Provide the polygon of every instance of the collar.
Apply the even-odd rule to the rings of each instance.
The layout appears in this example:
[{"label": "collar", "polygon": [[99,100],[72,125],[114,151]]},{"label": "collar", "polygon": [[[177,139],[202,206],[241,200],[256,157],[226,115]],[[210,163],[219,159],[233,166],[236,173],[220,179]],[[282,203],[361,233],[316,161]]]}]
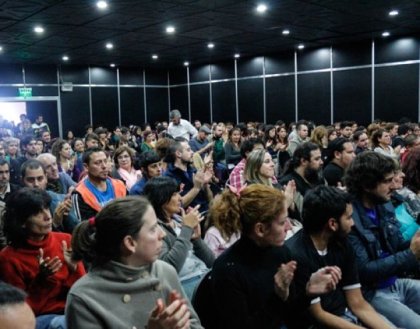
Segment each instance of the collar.
[{"label": "collar", "polygon": [[128,266],[116,261],[111,260],[102,266],[94,269],[91,271],[100,272],[100,276],[104,278],[112,281],[127,282],[131,282],[137,280],[141,278],[146,278],[151,276],[152,268],[153,264],[149,264],[142,266],[138,267]]}]

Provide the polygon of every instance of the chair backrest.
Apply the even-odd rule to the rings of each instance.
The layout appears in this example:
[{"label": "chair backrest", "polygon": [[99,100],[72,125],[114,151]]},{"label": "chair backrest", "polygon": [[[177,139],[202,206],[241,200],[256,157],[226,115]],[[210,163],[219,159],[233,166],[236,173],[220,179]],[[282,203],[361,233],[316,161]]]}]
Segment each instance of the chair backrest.
[{"label": "chair backrest", "polygon": [[216,312],[213,290],[211,274],[211,269],[202,279],[196,288],[193,294],[192,299],[192,304],[197,314],[200,319],[202,326],[207,329],[217,329],[216,314],[213,312]]}]

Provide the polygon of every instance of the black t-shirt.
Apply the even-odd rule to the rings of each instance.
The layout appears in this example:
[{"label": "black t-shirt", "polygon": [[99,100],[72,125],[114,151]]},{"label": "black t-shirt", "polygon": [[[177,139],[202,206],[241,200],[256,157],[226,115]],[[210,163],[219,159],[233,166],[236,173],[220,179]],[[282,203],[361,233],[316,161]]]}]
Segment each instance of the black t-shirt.
[{"label": "black t-shirt", "polygon": [[324,169],[323,174],[324,172],[324,177],[328,183],[329,186],[333,186],[336,187],[339,181],[342,185],[344,185],[342,181],[344,174],[344,169],[333,162],[330,162]]},{"label": "black t-shirt", "polygon": [[[297,260],[297,268],[294,279],[297,291],[305,290],[311,274],[326,266],[338,266],[342,272],[342,278],[336,289],[328,294],[313,298],[312,304],[316,303],[320,301],[323,309],[328,312],[339,316],[343,315],[347,306],[344,290],[360,288],[358,273],[355,256],[352,248],[348,243],[346,238],[335,241],[330,243],[325,254],[321,255],[316,249],[310,237],[302,229],[286,242],[286,246],[291,250],[293,259]],[[301,309],[301,316],[290,319],[292,323],[287,325],[293,328],[303,328],[313,321],[311,318],[307,309]]]}]

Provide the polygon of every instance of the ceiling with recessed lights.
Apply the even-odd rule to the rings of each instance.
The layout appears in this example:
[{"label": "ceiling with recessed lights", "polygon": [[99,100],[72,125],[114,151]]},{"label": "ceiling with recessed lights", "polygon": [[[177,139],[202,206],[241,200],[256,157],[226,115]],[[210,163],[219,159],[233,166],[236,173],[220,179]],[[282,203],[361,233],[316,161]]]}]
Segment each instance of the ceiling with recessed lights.
[{"label": "ceiling with recessed lights", "polygon": [[[100,9],[94,0],[9,0],[0,1],[0,61],[6,63],[53,64],[61,63],[63,56],[68,56],[67,63],[78,65],[108,65],[113,62],[120,66],[155,66],[166,67],[179,66],[187,60],[192,64],[214,62],[233,58],[234,54],[239,54],[243,57],[293,50],[301,43],[307,47],[320,47],[380,38],[385,31],[390,33],[390,37],[402,35],[414,35],[420,33],[420,5],[418,1],[358,0],[299,0],[244,1],[236,0],[108,0],[106,8]],[[257,11],[257,5],[266,5],[266,10]],[[391,10],[398,10],[398,15],[389,15]],[[167,27],[172,27],[174,32],[168,34]],[[208,47],[209,43],[215,44],[213,48]]]}]

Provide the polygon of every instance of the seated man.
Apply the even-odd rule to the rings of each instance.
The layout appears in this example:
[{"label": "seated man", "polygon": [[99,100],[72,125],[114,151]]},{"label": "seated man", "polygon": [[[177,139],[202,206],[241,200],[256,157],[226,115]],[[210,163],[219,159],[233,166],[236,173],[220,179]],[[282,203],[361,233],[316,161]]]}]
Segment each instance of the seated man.
[{"label": "seated man", "polygon": [[29,305],[25,302],[26,294],[21,290],[11,285],[1,282],[0,283],[0,321],[2,329],[13,329],[17,328],[22,329],[35,329],[35,319],[34,314],[32,310]]},{"label": "seated man", "polygon": [[313,299],[308,311],[302,308],[300,316],[291,316],[288,328],[307,328],[314,320],[320,327],[337,328],[361,328],[362,324],[370,328],[392,328],[366,301],[362,295],[357,269],[355,256],[351,246],[346,238],[353,225],[351,198],[349,194],[333,187],[319,186],[305,194],[303,206],[303,228],[285,243],[292,252],[292,258],[297,261],[298,265],[295,275],[295,281],[298,289],[304,290],[312,272],[320,270],[326,266],[336,266],[340,268],[342,273],[342,279],[335,290],[325,295]]},{"label": "seated man", "polygon": [[74,188],[76,184],[68,174],[64,172],[59,172],[57,162],[55,156],[49,153],[41,153],[37,158],[43,165],[46,173],[48,182],[47,185],[47,190],[50,190],[59,194],[70,194]]},{"label": "seated man", "polygon": [[180,138],[169,148],[167,157],[168,163],[167,171],[163,175],[174,178],[180,186],[184,186],[181,191],[183,208],[184,207],[200,205],[200,212],[207,211],[208,207],[213,195],[209,185],[213,173],[202,171],[197,171],[191,166],[193,158],[193,152],[187,140]]},{"label": "seated man", "polygon": [[297,147],[292,158],[290,160],[288,164],[283,177],[279,180],[280,186],[284,186],[293,179],[296,184],[296,191],[294,201],[300,213],[302,212],[303,198],[308,190],[318,185],[325,183],[322,177],[322,166],[323,162],[321,156],[321,151],[318,145],[310,142],[305,142]]},{"label": "seated man", "polygon": [[40,161],[36,160],[29,160],[24,162],[21,168],[22,184],[23,186],[33,188],[38,188],[47,192],[51,198],[50,212],[53,216],[53,221],[52,223],[54,231],[61,231],[71,233],[73,229],[79,222],[78,220],[70,199],[68,195],[56,193],[47,189],[47,179],[45,170]]},{"label": "seated man", "polygon": [[396,166],[393,159],[375,152],[367,151],[358,155],[349,167],[345,178],[345,182],[349,192],[354,196],[353,209],[354,227],[349,235],[349,239],[355,251],[360,278],[363,288],[365,297],[375,309],[398,327],[409,329],[419,328],[420,319],[420,284],[418,280],[407,279],[407,274],[418,274],[420,255],[420,232],[416,233],[410,241],[404,241],[399,228],[392,205],[387,204],[390,200],[393,187],[393,182]]},{"label": "seated man", "polygon": [[95,148],[91,148],[86,150],[83,156],[83,160],[84,166],[87,172],[87,177],[78,184],[72,194],[72,202],[76,210],[76,213],[79,220],[86,220],[96,215],[103,206],[113,199],[126,196],[126,189],[125,185],[122,181],[108,177],[109,171],[108,159],[106,154],[101,148],[97,147]]},{"label": "seated man", "polygon": [[351,141],[343,137],[340,137],[335,139],[328,144],[328,149],[330,153],[330,161],[325,167],[323,173],[325,179],[330,186],[335,186],[344,185],[343,181],[344,173],[345,171],[353,160],[355,156],[353,144],[352,145]]},{"label": "seated man", "polygon": [[133,186],[129,192],[130,195],[142,195],[144,187],[148,180],[154,177],[161,176],[162,174],[162,169],[161,160],[157,153],[153,151],[149,151],[141,154],[139,158],[139,164],[142,174],[142,178],[137,182]]}]

